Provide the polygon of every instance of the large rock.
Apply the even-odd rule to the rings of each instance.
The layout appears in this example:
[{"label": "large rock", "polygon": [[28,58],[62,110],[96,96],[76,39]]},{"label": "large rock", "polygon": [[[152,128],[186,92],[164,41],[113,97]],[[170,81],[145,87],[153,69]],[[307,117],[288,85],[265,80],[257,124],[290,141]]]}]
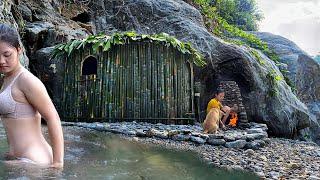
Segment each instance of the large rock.
[{"label": "large rock", "polygon": [[[264,62],[261,65],[254,56],[250,54],[250,49],[227,43],[208,32],[204,25],[201,14],[198,10],[181,0],[144,0],[106,1],[98,0],[90,6],[93,11],[92,17],[96,17],[95,22],[96,28],[98,32],[103,31],[107,33],[111,33],[117,31],[125,31],[134,30],[140,33],[156,33],[165,32],[178,38],[183,41],[189,42],[205,56],[208,66],[202,69],[197,67],[195,74],[195,79],[201,82],[203,88],[201,96],[201,106],[203,110],[212,94],[214,89],[221,80],[233,80],[237,82],[240,88],[246,108],[249,120],[266,123],[273,134],[280,136],[292,137],[299,130],[308,127],[310,123],[308,108],[293,94],[290,88],[283,80],[273,83],[269,77],[282,76],[277,66],[263,54],[259,53]],[[276,95],[272,96],[274,88],[278,91]]]},{"label": "large rock", "polygon": [[[14,18],[14,13],[13,15],[12,10],[13,4],[11,0],[1,0],[0,3],[0,23],[4,23],[16,28],[17,30],[18,28],[18,24]],[[23,51],[23,55],[21,57],[20,62],[26,67],[28,66],[29,62],[29,60],[27,56],[25,51]],[[22,43],[21,44],[22,46]]]},{"label": "large rock", "polygon": [[316,121],[312,121],[311,128],[312,133],[312,137],[319,145],[320,143],[320,65],[311,58],[310,57],[303,54],[300,54],[298,60],[297,64],[296,83],[297,93],[299,98],[306,104],[313,116],[312,117],[313,119],[317,119]]},{"label": "large rock", "polygon": [[63,63],[60,62],[56,59],[51,59],[51,54],[54,48],[55,47],[47,47],[39,50],[35,53],[33,62],[30,65],[30,69],[36,70],[34,72],[41,81],[43,82],[47,89],[48,93],[52,99],[58,109],[59,105],[61,101],[61,95],[63,90],[61,85],[63,82],[63,78],[64,68]]},{"label": "large rock", "polygon": [[320,65],[311,57],[307,53],[302,50],[293,42],[283,37],[269,33],[255,32],[254,34],[258,36],[261,40],[266,41],[268,45],[279,57],[281,62],[288,64],[289,76],[290,80],[293,82],[296,88],[296,92],[299,99],[306,104],[310,112],[312,113],[311,118],[313,119],[311,127],[313,139],[317,140],[320,144],[320,136],[319,138],[320,130],[320,125],[319,127],[320,119]]}]

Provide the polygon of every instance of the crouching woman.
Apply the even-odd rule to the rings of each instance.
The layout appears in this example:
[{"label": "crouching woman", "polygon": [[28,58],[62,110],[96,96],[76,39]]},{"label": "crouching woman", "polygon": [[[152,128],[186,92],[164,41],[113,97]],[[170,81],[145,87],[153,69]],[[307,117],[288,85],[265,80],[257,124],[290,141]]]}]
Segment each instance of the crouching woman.
[{"label": "crouching woman", "polygon": [[218,88],[214,95],[214,98],[210,100],[207,106],[207,113],[209,113],[209,112],[212,108],[216,108],[220,110],[220,112],[222,115],[221,121],[218,121],[221,123],[218,123],[222,129],[225,129],[225,125],[226,121],[229,116],[231,110],[232,110],[231,108],[227,106],[223,106],[221,103],[222,100],[223,102],[224,96],[225,94],[223,89]]}]

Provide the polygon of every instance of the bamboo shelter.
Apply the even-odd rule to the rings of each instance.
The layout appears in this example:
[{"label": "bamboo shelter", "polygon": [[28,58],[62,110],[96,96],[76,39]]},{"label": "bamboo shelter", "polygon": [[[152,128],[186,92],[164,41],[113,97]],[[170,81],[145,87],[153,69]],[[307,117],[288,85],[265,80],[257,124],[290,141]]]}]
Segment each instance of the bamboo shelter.
[{"label": "bamboo shelter", "polygon": [[64,62],[63,89],[61,96],[62,100],[59,106],[59,112],[64,120],[77,121],[141,121],[183,124],[190,123],[194,120],[194,94],[193,65],[203,66],[204,62],[200,54],[193,49],[190,45],[182,42],[166,34],[152,35],[138,35],[133,32],[129,32],[122,34],[90,36],[86,39],[82,40],[75,40],[57,46],[54,53],[55,57]]}]

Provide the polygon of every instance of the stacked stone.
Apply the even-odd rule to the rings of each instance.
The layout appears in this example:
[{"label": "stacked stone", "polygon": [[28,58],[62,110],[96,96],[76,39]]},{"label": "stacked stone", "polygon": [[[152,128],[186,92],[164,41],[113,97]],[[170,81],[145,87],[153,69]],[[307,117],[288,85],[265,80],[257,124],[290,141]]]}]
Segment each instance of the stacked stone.
[{"label": "stacked stone", "polygon": [[245,108],[242,102],[242,99],[240,89],[235,81],[221,81],[219,86],[224,89],[225,93],[225,97],[223,102],[223,105],[228,105],[226,106],[232,107],[235,105],[237,105],[239,109],[238,112],[238,117],[239,125],[244,125],[248,123],[248,120]]},{"label": "stacked stone", "polygon": [[225,131],[220,131],[215,134],[204,134],[202,129],[201,124],[193,125],[167,125],[159,123],[158,124],[154,124],[143,122],[138,122],[133,121],[133,122],[104,123],[85,123],[63,122],[61,123],[65,126],[76,126],[86,128],[94,129],[100,131],[104,131],[118,134],[122,134],[130,136],[143,137],[166,139],[170,139],[176,141],[181,141],[192,142],[196,144],[207,144],[215,146],[223,146],[229,148],[254,149],[254,150],[262,148],[269,142],[269,140],[267,132],[268,128],[265,124],[252,123],[247,123],[247,128],[237,129],[239,128],[231,128]]}]

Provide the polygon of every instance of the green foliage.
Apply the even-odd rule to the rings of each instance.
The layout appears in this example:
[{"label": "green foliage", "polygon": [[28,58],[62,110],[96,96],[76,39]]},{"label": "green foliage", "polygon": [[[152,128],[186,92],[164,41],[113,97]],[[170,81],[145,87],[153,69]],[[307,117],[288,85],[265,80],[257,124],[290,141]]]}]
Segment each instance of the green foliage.
[{"label": "green foliage", "polygon": [[259,54],[255,49],[251,49],[250,52],[255,58],[257,61],[258,59],[258,62],[262,65],[266,64],[265,63],[264,61]]},{"label": "green foliage", "polygon": [[[232,24],[233,21],[227,19],[232,19],[231,15],[237,14],[240,10],[243,11],[249,8],[243,5],[245,7],[240,7],[236,10],[234,7],[239,3],[242,4],[247,4],[243,1],[250,1],[255,2],[252,0],[243,0],[239,1],[229,0],[215,0],[210,4],[211,1],[205,0],[193,0],[199,6],[201,11],[205,18],[207,28],[213,32],[216,35],[222,38],[227,39],[234,38],[238,39],[253,48],[259,49],[268,56],[268,57],[278,63],[279,58],[269,49],[266,43],[262,41],[254,35],[247,33],[243,30],[237,27],[236,28],[236,24]],[[222,13],[223,9],[228,9],[222,5],[225,4],[230,4],[227,6],[232,6],[234,9],[227,12],[229,13]],[[224,17],[218,14],[229,14]],[[216,7],[222,8],[220,9]]]},{"label": "green foliage", "polygon": [[193,56],[193,62],[198,66],[202,66],[206,65],[203,57],[198,51],[193,48],[190,43],[186,43],[182,42],[175,38],[165,33],[149,35],[145,35],[137,34],[134,32],[127,32],[123,33],[116,33],[110,36],[102,34],[95,35],[91,35],[84,39],[80,40],[72,40],[65,44],[60,44],[56,46],[53,52],[53,57],[60,56],[69,56],[74,53],[78,50],[82,50],[85,48],[91,48],[95,54],[100,48],[104,51],[108,51],[113,45],[117,45],[126,44],[132,41],[149,41],[157,43],[164,43],[167,47],[172,46],[182,53],[185,54],[189,54]]},{"label": "green foliage", "polygon": [[258,25],[257,23],[262,19],[262,15],[258,10],[255,0],[212,0],[210,4],[212,6],[216,7],[218,16],[219,16],[226,20],[228,23],[233,25],[243,30],[248,31],[254,31],[258,30]]},{"label": "green foliage", "polygon": [[271,97],[277,96],[278,94],[278,92],[276,88],[277,82],[278,81],[282,79],[279,75],[278,76],[274,70],[273,71],[269,71],[266,77],[267,77],[267,81],[270,86],[270,88],[268,92],[268,95]]}]

